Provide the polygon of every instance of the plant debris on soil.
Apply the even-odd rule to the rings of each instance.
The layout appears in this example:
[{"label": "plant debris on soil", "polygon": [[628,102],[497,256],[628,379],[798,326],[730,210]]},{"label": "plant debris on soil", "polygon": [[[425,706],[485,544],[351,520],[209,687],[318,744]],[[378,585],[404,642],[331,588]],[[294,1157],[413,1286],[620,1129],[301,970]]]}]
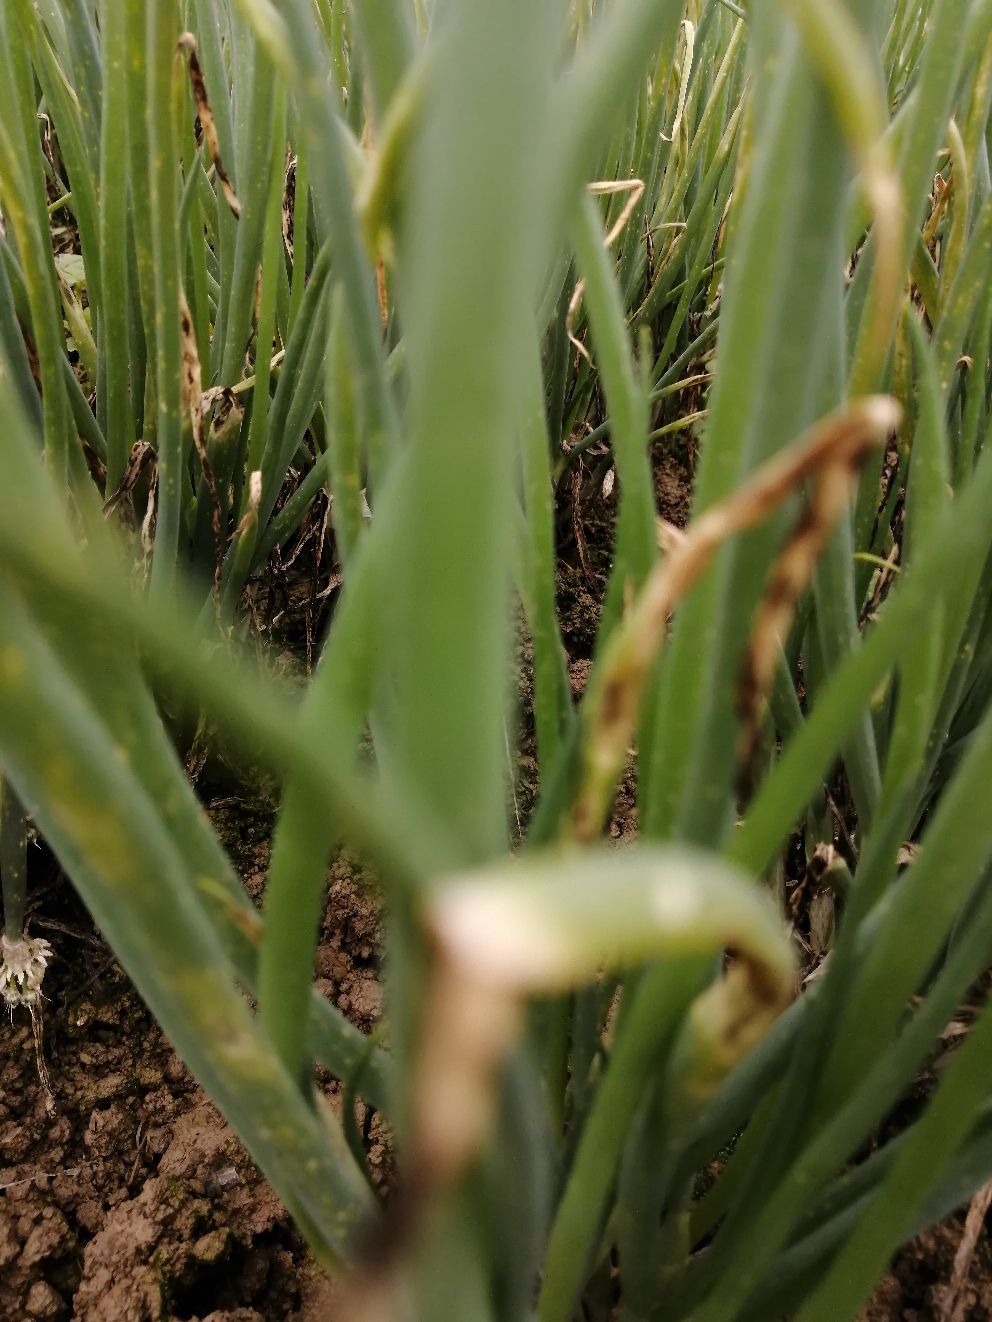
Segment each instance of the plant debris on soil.
[{"label": "plant debris on soil", "polygon": [[[31,929],[51,941],[56,955],[45,983],[44,1048],[57,1110],[51,1115],[37,1069],[28,1015],[0,1020],[0,1319],[77,1319],[81,1322],[325,1322],[336,1317],[333,1287],[312,1264],[302,1238],[249,1156],[161,1034],[50,855],[39,845],[32,850]],[[558,594],[573,693],[582,694],[608,575],[616,491],[604,479],[610,464],[590,451],[561,486]],[[955,1300],[946,1295],[964,1230],[964,1212],[923,1234],[898,1254],[863,1317],[863,1322],[992,1322],[992,1250],[985,1227]],[[372,888],[359,866],[343,853],[332,863],[316,972],[317,986],[363,1031],[378,1024],[382,1001],[377,965],[381,926]],[[256,903],[263,892],[274,809],[259,796],[213,798],[202,790],[213,820]],[[654,456],[660,517],[681,528],[689,512],[692,450],[683,444]],[[282,609],[304,620],[298,639],[308,664],[328,594],[325,575],[309,574],[310,591],[298,591],[279,573]],[[389,1136],[377,1115],[359,1115],[372,1179],[387,1190],[392,1176]],[[627,837],[637,829],[630,782],[621,787],[610,833]],[[533,799],[533,760],[525,727],[520,763],[521,803],[526,813]],[[341,1105],[338,1084],[321,1081],[333,1105]]]}]

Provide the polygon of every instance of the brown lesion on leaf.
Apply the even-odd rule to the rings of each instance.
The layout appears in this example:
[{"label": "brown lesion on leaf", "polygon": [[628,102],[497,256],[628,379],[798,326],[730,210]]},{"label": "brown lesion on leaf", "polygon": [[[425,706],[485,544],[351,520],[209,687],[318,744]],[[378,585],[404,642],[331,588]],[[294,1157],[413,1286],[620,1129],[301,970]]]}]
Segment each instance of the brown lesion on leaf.
[{"label": "brown lesion on leaf", "polygon": [[342,1286],[341,1315],[386,1321],[395,1317],[417,1238],[447,1191],[477,1157],[498,1105],[496,1078],[525,1021],[521,998],[482,980],[436,937],[432,942],[431,980],[420,1030],[420,1047],[410,1122],[409,1156],[385,1215],[370,1225],[356,1265]]},{"label": "brown lesion on leaf", "polygon": [[856,476],[868,451],[883,443],[898,419],[894,400],[887,411],[868,400],[854,403],[849,410],[838,412],[822,424],[817,445],[809,452],[815,461],[789,488],[808,475],[811,489],[791,532],[772,567],[762,600],[755,614],[750,640],[742,661],[736,696],[741,729],[738,747],[738,790],[744,798],[750,792],[754,759],[760,741],[761,729],[781,644],[791,624],[798,601],[808,585],[815,566],[849,500]]},{"label": "brown lesion on leaf", "polygon": [[227,921],[252,945],[257,947],[261,940],[263,926],[261,917],[251,905],[234,896],[219,879],[204,874],[198,876],[195,883],[197,888],[206,899],[208,904],[220,910]]},{"label": "brown lesion on leaf", "polygon": [[239,410],[239,422],[241,410],[235,394],[231,389],[224,387],[213,398],[213,414],[211,426],[211,433],[213,437],[224,431],[235,407]]},{"label": "brown lesion on leaf", "polygon": [[613,674],[608,677],[601,694],[599,716],[599,727],[606,737],[623,723],[625,729],[628,715],[628,686],[625,675]]},{"label": "brown lesion on leaf", "polygon": [[814,479],[810,501],[773,570],[744,664],[739,694],[747,741],[741,745],[741,763],[749,765],[783,630],[849,494],[853,476],[867,451],[885,440],[898,423],[901,409],[890,396],[869,396],[821,420],[793,445],[775,455],[736,491],[691,522],[681,538],[672,540],[665,558],[656,565],[620,625],[589,688],[583,707],[585,770],[570,819],[572,835],[584,840],[599,829],[609,810],[609,798],[635,731],[647,677],[667,637],[670,618],[678,603],[705,572],[718,548],[732,537],[752,529],[810,479]]},{"label": "brown lesion on leaf", "polygon": [[296,186],[297,158],[287,149],[284,176],[281,227],[285,252],[290,263],[294,262],[294,246],[295,238],[294,225]]},{"label": "brown lesion on leaf", "polygon": [[228,206],[235,217],[240,217],[241,205],[222,159],[216,125],[209,99],[202,69],[198,59],[196,41],[192,33],[187,31],[180,35],[176,48],[186,54],[191,88],[202,134]]},{"label": "brown lesion on leaf", "polygon": [[745,971],[749,990],[755,1002],[765,1008],[772,1007],[777,1012],[781,1009],[788,998],[783,996],[783,987],[782,982],[767,965],[745,955],[738,954],[736,958]]},{"label": "brown lesion on leaf", "polygon": [[224,532],[222,527],[220,496],[205,437],[201,366],[191,313],[184,293],[180,292],[180,310],[183,405],[190,426],[192,438],[202,470],[204,484],[211,503],[211,527],[214,545],[214,570],[213,583],[215,594],[219,588],[224,549]]},{"label": "brown lesion on leaf", "polygon": [[747,991],[746,1000],[751,1003],[744,1018],[752,1017],[755,1005],[766,1009],[773,1006],[778,1012],[791,999],[779,973],[744,949],[733,943],[724,949],[723,978],[730,976]]},{"label": "brown lesion on leaf", "polygon": [[597,839],[609,811],[610,800],[625,759],[630,751],[636,728],[640,699],[653,655],[630,645],[620,649],[599,684],[594,682],[587,694],[583,707],[589,733],[586,743],[585,769],[569,820],[568,831],[572,841],[587,843]]},{"label": "brown lesion on leaf", "polygon": [[375,267],[376,291],[380,317],[380,324],[383,335],[387,335],[389,323],[389,303],[388,286],[385,262],[380,254],[376,256]]},{"label": "brown lesion on leaf", "polygon": [[145,467],[156,462],[155,450],[147,441],[139,440],[133,444],[124,473],[116,490],[106,500],[102,510],[105,516],[114,513],[133,492]]}]

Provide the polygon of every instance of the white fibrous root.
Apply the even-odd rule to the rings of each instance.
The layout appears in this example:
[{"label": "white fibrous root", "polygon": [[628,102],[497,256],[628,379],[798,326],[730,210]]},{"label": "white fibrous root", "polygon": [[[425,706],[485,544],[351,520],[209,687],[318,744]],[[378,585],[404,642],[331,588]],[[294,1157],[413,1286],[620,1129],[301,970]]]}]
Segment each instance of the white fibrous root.
[{"label": "white fibrous root", "polygon": [[52,953],[51,945],[45,939],[24,937],[13,942],[4,935],[0,937],[0,994],[11,1012],[17,1006],[35,1007],[41,997],[41,987]]}]

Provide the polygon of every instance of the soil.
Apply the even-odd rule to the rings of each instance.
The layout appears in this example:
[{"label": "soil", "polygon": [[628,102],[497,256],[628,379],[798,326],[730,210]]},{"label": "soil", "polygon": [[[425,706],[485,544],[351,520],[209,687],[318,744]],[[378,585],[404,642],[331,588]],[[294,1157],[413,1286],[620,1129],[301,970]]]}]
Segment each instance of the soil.
[{"label": "soil", "polygon": [[[927,1322],[931,1319],[949,1319],[952,1315],[946,1312],[948,1282],[952,1279],[955,1257],[963,1234],[964,1216],[962,1212],[924,1233],[897,1254],[890,1271],[877,1288],[871,1302],[858,1322]],[[957,1301],[959,1311],[955,1322],[992,1322],[992,1251],[986,1222],[985,1232],[979,1240],[969,1272]]]},{"label": "soil", "polygon": [[[55,1101],[52,1115],[37,1071],[28,1017],[0,1020],[0,1322],[72,1318],[84,1322],[316,1322],[336,1316],[333,1288],[310,1263],[303,1240],[241,1146],[159,1031],[54,862],[39,845],[32,856],[32,931],[51,940],[56,957],[46,979],[44,1050]],[[608,479],[609,459],[590,454],[578,465],[561,509],[558,595],[574,693],[585,686],[609,564],[609,534],[617,496]],[[360,867],[342,853],[332,865],[317,970],[318,987],[364,1031],[375,1027],[382,1007],[376,968],[380,921]],[[898,1255],[861,1322],[916,1322],[940,1318],[963,1226],[963,1213],[926,1233]],[[203,790],[212,817],[256,902],[262,891],[275,809],[254,797],[213,797]],[[683,448],[656,457],[658,509],[667,522],[684,526],[691,482],[691,451]],[[979,1241],[954,1322],[992,1322],[992,1250],[986,1233]],[[373,1177],[384,1188],[390,1180],[389,1137],[375,1115],[360,1116]],[[625,837],[637,829],[630,782],[622,787],[611,832]],[[524,721],[518,809],[526,815],[532,796],[533,760]],[[321,619],[307,607],[303,632],[308,656]],[[523,642],[519,667],[525,688],[528,656]],[[336,1085],[325,1080],[326,1093],[336,1102]]]},{"label": "soil", "polygon": [[[158,1029],[51,859],[33,858],[33,873],[49,872],[47,879],[33,887],[33,933],[49,938],[56,954],[46,979],[43,1045],[55,1103],[52,1116],[37,1071],[28,1016],[0,1020],[0,1320],[75,1318],[82,1322],[193,1322],[267,1322],[268,1318],[313,1322],[330,1317],[328,1285],[310,1265],[302,1238],[242,1147]],[[343,853],[333,864],[318,963],[318,986],[365,1031],[375,1027],[382,1001],[375,969],[379,919],[359,868]],[[209,805],[214,822],[239,864],[249,892],[257,899],[262,889],[273,812],[227,798]],[[389,1178],[388,1138],[375,1116],[365,1120],[369,1163],[381,1182]],[[337,1086],[324,1084],[333,1103]]]}]

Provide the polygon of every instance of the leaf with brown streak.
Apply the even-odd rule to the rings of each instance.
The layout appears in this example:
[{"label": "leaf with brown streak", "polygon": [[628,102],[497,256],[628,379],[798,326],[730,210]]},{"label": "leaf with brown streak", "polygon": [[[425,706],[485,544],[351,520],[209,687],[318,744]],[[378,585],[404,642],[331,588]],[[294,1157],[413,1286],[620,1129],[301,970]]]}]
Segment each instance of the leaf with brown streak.
[{"label": "leaf with brown streak", "polygon": [[777,644],[778,632],[801,587],[800,570],[806,575],[847,498],[854,470],[867,449],[880,443],[897,425],[902,411],[890,396],[868,396],[821,420],[791,446],[774,456],[734,493],[691,522],[683,537],[654,569],[608,646],[601,665],[594,675],[583,704],[583,768],[568,827],[571,837],[587,842],[598,835],[608,812],[617,778],[635,731],[647,678],[666,637],[672,610],[707,568],[716,550],[728,539],[755,527],[809,478],[816,477],[813,517],[806,516],[775,567],[771,605],[762,617],[750,701],[756,702],[766,690],[767,649]]},{"label": "leaf with brown streak", "polygon": [[853,407],[850,411],[834,415],[827,432],[828,445],[812,478],[808,499],[769,574],[762,602],[757,610],[738,681],[737,706],[742,725],[737,757],[742,793],[749,788],[753,761],[760,737],[761,726],[781,644],[790,627],[799,598],[809,582],[814,568],[851,496],[857,472],[868,450],[883,442],[897,419],[882,431],[872,414]]},{"label": "leaf with brown streak", "polygon": [[187,54],[189,77],[197,113],[209,154],[219,179],[226,202],[236,218],[240,217],[241,205],[222,159],[216,125],[207,92],[205,80],[197,54],[196,38],[188,30],[180,35],[176,48]]},{"label": "leaf with brown streak", "polygon": [[154,449],[148,442],[141,440],[134,443],[124,473],[116,490],[107,498],[103,508],[104,515],[108,516],[116,511],[125,499],[130,497],[146,465],[155,461],[156,457]]},{"label": "leaf with brown streak", "polygon": [[204,436],[203,394],[199,354],[191,314],[185,296],[181,291],[180,303],[183,409],[189,420],[193,441],[202,468],[204,484],[211,501],[211,525],[214,543],[215,559],[213,584],[215,593],[219,584],[224,549],[218,488],[208,454]]}]

